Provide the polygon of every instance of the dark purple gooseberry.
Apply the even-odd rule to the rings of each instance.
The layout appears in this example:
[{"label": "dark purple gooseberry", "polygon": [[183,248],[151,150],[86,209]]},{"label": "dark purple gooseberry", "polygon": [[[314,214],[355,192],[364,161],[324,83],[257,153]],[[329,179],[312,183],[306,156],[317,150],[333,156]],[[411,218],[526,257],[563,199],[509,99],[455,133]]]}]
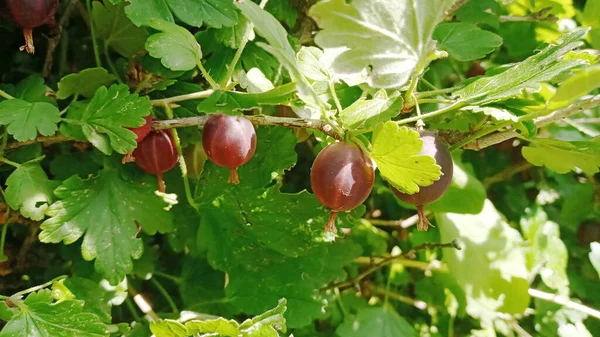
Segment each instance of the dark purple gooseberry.
[{"label": "dark purple gooseberry", "polygon": [[174,167],[178,161],[178,156],[177,149],[171,131],[167,130],[151,131],[139,144],[133,153],[137,166],[148,173],[157,175],[158,183],[158,190],[164,193],[166,189],[163,177],[163,173],[168,171]]},{"label": "dark purple gooseberry", "polygon": [[441,168],[442,175],[439,179],[429,186],[421,187],[418,193],[412,194],[406,194],[401,192],[394,188],[392,189],[397,196],[403,201],[412,204],[416,206],[419,218],[417,229],[420,231],[426,231],[431,224],[424,214],[424,206],[434,202],[439,199],[444,195],[451,183],[453,175],[453,161],[447,147],[437,136],[430,132],[426,131],[419,131],[421,140],[423,141],[423,146],[419,154],[432,156]]},{"label": "dark purple gooseberry", "polygon": [[242,116],[232,116],[220,114],[212,114],[208,118],[203,128],[202,144],[208,158],[218,166],[229,168],[230,172],[228,182],[235,184],[240,184],[237,168],[243,165],[249,161],[255,153],[256,145],[256,135],[255,130],[251,122]]},{"label": "dark purple gooseberry", "polygon": [[373,187],[375,174],[372,162],[356,144],[340,142],[329,145],[318,154],[311,169],[311,184],[313,192],[321,204],[331,210],[330,217],[324,229],[328,232],[336,233],[335,221],[338,212],[349,211],[361,205],[368,197]]},{"label": "dark purple gooseberry", "polygon": [[21,50],[25,50],[32,55],[35,51],[32,33],[34,28],[50,22],[53,18],[58,7],[58,0],[6,0],[7,7],[12,18],[15,23],[23,28],[26,44],[19,49]]}]

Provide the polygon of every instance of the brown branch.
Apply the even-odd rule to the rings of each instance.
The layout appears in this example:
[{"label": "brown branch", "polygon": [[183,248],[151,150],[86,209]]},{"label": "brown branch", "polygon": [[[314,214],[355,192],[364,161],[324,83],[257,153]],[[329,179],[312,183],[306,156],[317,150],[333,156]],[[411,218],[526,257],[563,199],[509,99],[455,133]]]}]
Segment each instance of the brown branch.
[{"label": "brown branch", "polygon": [[[281,126],[289,128],[298,128],[318,130],[331,137],[338,140],[343,140],[339,134],[335,132],[331,126],[324,121],[313,119],[292,118],[284,117],[278,117],[263,115],[248,115],[244,117],[248,119],[256,126]],[[185,127],[197,127],[202,128],[209,116],[198,116],[176,119],[154,121],[152,127],[155,130],[161,130]],[[35,139],[22,142],[13,142],[8,144],[6,149],[11,150],[25,146],[38,143],[51,144],[75,140],[60,134],[52,136],[40,136]]]},{"label": "brown branch", "polygon": [[8,144],[6,148],[8,150],[16,149],[25,146],[32,145],[37,143],[52,144],[69,141],[73,141],[74,140],[60,134],[52,136],[41,136],[31,140],[20,142],[13,142]]},{"label": "brown branch", "polygon": [[548,7],[536,12],[532,13],[526,16],[520,16],[504,15],[499,17],[500,22],[555,22],[559,19],[554,15],[549,13],[550,10],[552,10],[552,7]]},{"label": "brown branch", "polygon": [[453,248],[458,250],[462,249],[458,244],[457,240],[454,240],[449,243],[426,243],[419,245],[400,255],[387,257],[371,265],[350,281],[346,281],[335,283],[321,289],[321,291],[324,291],[336,288],[340,288],[351,287],[382,267],[404,260],[408,262],[410,258],[414,258],[416,252],[420,250],[440,248]]},{"label": "brown branch", "polygon": [[71,0],[67,5],[57,26],[56,29],[55,35],[49,39],[48,43],[48,47],[47,51],[44,65],[42,73],[42,78],[47,78],[51,71],[53,65],[54,57],[54,52],[60,41],[63,31],[64,26],[69,19],[75,6],[78,2],[78,0]]},{"label": "brown branch", "polygon": [[[335,132],[331,126],[324,121],[313,119],[292,118],[284,117],[278,117],[263,115],[248,115],[244,117],[248,119],[256,126],[271,126],[276,125],[291,128],[300,128],[317,130],[322,132],[335,139],[342,140],[340,135]],[[195,126],[202,128],[208,117],[209,116],[200,116],[196,117],[190,117],[178,119],[155,121],[152,126],[154,130],[158,130],[185,127]]]},{"label": "brown branch", "polygon": [[[534,119],[535,124],[539,128],[561,120],[586,110],[591,109],[600,105],[600,94],[560,109],[556,110],[548,115]],[[473,141],[462,147],[464,149],[479,150],[520,136],[520,134],[512,130],[504,131],[492,134]]]}]

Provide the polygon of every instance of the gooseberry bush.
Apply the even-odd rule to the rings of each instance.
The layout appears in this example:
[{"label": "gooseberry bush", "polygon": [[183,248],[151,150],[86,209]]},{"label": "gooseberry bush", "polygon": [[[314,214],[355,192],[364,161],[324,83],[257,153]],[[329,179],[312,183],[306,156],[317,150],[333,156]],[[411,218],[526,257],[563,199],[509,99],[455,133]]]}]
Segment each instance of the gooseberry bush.
[{"label": "gooseberry bush", "polygon": [[600,64],[600,0],[7,0],[0,3],[0,337],[180,337],[195,336],[294,337],[537,336],[578,337],[600,336]]}]

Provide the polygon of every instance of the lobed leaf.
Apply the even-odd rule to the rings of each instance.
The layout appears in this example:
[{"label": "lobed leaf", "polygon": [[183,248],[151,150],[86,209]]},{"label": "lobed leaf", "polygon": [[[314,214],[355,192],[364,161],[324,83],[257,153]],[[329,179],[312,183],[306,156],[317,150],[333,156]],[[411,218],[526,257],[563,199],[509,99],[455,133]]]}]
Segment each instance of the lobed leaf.
[{"label": "lobed leaf", "polygon": [[157,58],[161,59],[161,63],[166,67],[174,71],[186,71],[196,68],[202,57],[202,51],[200,46],[194,37],[188,30],[173,23],[163,20],[153,19],[149,21],[148,25],[161,32],[151,35],[147,40],[145,46],[151,56]]},{"label": "lobed leaf", "polygon": [[392,185],[396,188],[409,194],[413,194],[419,192],[419,186],[427,186],[438,180],[441,174],[441,168],[436,163],[433,157],[419,154],[423,145],[418,132],[409,129],[405,127],[400,127],[394,122],[390,121],[379,125],[374,131],[372,141],[373,145],[373,149],[370,156],[376,163],[381,175]]},{"label": "lobed leaf", "polygon": [[69,300],[53,303],[50,290],[45,289],[34,293],[29,294],[27,298],[19,304],[18,309],[13,315],[0,332],[0,337],[29,337],[33,336],[40,337],[109,337],[106,325],[100,321],[98,317],[92,314],[82,312],[83,302],[79,301]]},{"label": "lobed leaf", "polygon": [[57,187],[58,183],[48,179],[47,175],[41,167],[39,162],[29,162],[18,167],[6,180],[6,201],[10,207],[21,212],[22,216],[38,221],[43,219],[46,211],[54,199],[53,190]]},{"label": "lobed leaf", "polygon": [[535,92],[541,90],[540,83],[550,81],[572,68],[583,64],[584,60],[572,59],[566,60],[562,59],[568,52],[580,46],[580,41],[587,33],[589,29],[579,28],[563,35],[558,45],[550,45],[540,52],[515,65],[501,73],[493,76],[480,78],[472,82],[463,88],[455,92],[454,96],[461,100],[469,103],[482,105],[504,100],[519,95],[524,91]]},{"label": "lobed leaf", "polygon": [[97,67],[99,68],[87,68],[75,74],[70,74],[62,78],[58,84],[58,90],[56,94],[57,98],[63,100],[74,95],[81,95],[85,97],[92,97],[97,90],[98,89],[103,86],[108,86],[116,80],[115,76],[109,73],[106,69]]},{"label": "lobed leaf", "polygon": [[14,136],[16,140],[21,142],[35,139],[39,133],[45,136],[50,136],[55,134],[58,128],[57,124],[60,120],[60,114],[58,108],[50,103],[42,102],[31,103],[20,99],[12,99],[0,102],[0,125],[6,125],[8,133]]},{"label": "lobed leaf", "polygon": [[503,41],[501,37],[491,32],[483,30],[473,24],[467,23],[440,23],[436,28],[433,34],[433,38],[438,41],[438,48],[442,50],[446,50],[451,56],[460,61],[469,61],[479,59],[492,52],[501,45]]},{"label": "lobed leaf", "polygon": [[534,165],[539,166],[545,166],[550,169],[559,173],[563,174],[578,168],[588,174],[594,174],[599,171],[600,161],[600,143],[593,141],[576,141],[572,142],[550,139],[538,139],[532,141],[533,146],[526,146],[522,148],[522,154],[525,159]]},{"label": "lobed leaf", "polygon": [[452,4],[454,0],[398,0],[394,1],[374,0],[354,0],[350,2],[343,0],[329,0],[319,2],[310,9],[309,13],[321,27],[315,38],[315,42],[323,49],[338,48],[346,48],[337,57],[333,65],[333,72],[342,76],[353,74],[368,73],[367,82],[372,88],[397,88],[405,84],[414,72],[421,72],[429,62],[428,58],[435,46],[431,37],[436,26],[442,19],[445,11]]},{"label": "lobed leaf", "polygon": [[137,236],[136,222],[149,234],[169,232],[173,227],[173,220],[171,214],[164,210],[165,203],[153,193],[153,187],[147,183],[143,184],[131,182],[123,179],[119,171],[111,168],[104,168],[98,175],[86,180],[74,176],[66,180],[54,193],[60,200],[51,205],[46,213],[51,217],[41,224],[42,231],[39,236],[41,242],[71,244],[84,237],[82,244],[82,256],[87,260],[96,259],[95,268],[112,284],[118,284],[133,268],[132,260],[141,257],[143,249],[142,242]]}]

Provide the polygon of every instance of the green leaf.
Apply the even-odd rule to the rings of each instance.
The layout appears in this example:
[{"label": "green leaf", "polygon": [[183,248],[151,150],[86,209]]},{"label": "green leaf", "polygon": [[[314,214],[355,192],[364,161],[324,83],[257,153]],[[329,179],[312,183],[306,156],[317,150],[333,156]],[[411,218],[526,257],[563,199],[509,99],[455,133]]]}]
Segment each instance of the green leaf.
[{"label": "green leaf", "polygon": [[329,71],[329,67],[323,62],[324,54],[322,50],[318,48],[310,46],[311,47],[302,47],[297,56],[298,68],[305,77],[313,81],[327,81],[331,80],[331,75]]},{"label": "green leaf", "polygon": [[181,283],[179,290],[185,309],[197,312],[208,312],[226,317],[231,317],[236,313],[228,298],[226,298],[224,285],[226,278],[225,273],[211,268],[206,260],[197,258],[188,257],[184,259],[182,266]]},{"label": "green leaf", "polygon": [[497,121],[509,121],[518,122],[518,117],[509,110],[503,108],[486,106],[482,107],[476,106],[468,106],[461,109],[471,111],[474,113],[482,113],[487,116],[491,117]]},{"label": "green leaf", "polygon": [[204,25],[215,28],[228,27],[235,25],[238,19],[238,15],[232,0],[189,0],[185,1],[177,0],[166,0],[172,12],[183,22],[191,26],[200,27]]},{"label": "green leaf", "polygon": [[589,259],[593,266],[600,276],[600,243],[598,242],[593,242],[590,244],[590,248]]},{"label": "green leaf", "polygon": [[168,68],[175,71],[187,71],[195,68],[202,58],[202,53],[201,48],[192,34],[186,29],[168,21],[153,19],[148,24],[153,28],[161,32],[150,36],[146,42],[146,48],[152,57],[160,58],[163,65]]},{"label": "green leaf", "polygon": [[8,321],[12,318],[14,314],[13,309],[9,308],[6,302],[7,301],[0,301],[0,320]]},{"label": "green leaf", "polygon": [[479,27],[469,23],[440,23],[436,28],[433,34],[433,38],[438,41],[438,48],[442,50],[446,50],[451,56],[460,61],[469,61],[482,58],[493,51],[502,44],[502,38],[494,33],[480,29]]},{"label": "green leaf", "polygon": [[485,321],[495,318],[498,312],[513,314],[522,314],[528,306],[529,273],[526,266],[525,255],[522,248],[523,240],[519,232],[509,226],[488,199],[482,210],[478,215],[465,215],[450,213],[437,213],[436,218],[440,232],[440,242],[447,242],[457,239],[461,247],[461,251],[450,248],[443,250],[443,261],[447,263],[450,273],[467,296],[467,313],[474,318],[480,318]]},{"label": "green leaf", "polygon": [[14,136],[17,141],[25,141],[35,139],[39,133],[45,136],[50,136],[55,134],[58,128],[57,124],[60,120],[59,110],[53,104],[42,102],[30,103],[20,99],[13,99],[0,102],[0,125],[7,125],[8,133]]},{"label": "green leaf", "polygon": [[556,93],[550,100],[548,103],[549,109],[557,109],[566,106],[595,89],[600,88],[600,65],[585,68],[578,72],[573,76],[569,78],[561,84]]},{"label": "green leaf", "polygon": [[[109,85],[115,81],[116,77],[103,68],[87,68],[78,73],[68,75],[62,78],[58,85],[58,90],[56,94],[57,98],[63,100],[73,95],[81,95],[85,97],[92,97],[99,87]],[[98,2],[94,2],[95,5]]]},{"label": "green leaf", "polygon": [[587,33],[588,29],[576,29],[562,36],[559,45],[551,45],[535,55],[499,74],[489,77],[484,77],[472,82],[463,88],[455,92],[454,96],[464,101],[481,105],[503,100],[519,95],[524,91],[533,92],[541,90],[540,83],[550,81],[573,67],[584,64],[583,60],[572,59],[568,60],[561,60],[564,55],[581,45],[580,41]]},{"label": "green leaf", "polygon": [[139,26],[144,25],[151,25],[151,21],[156,19],[174,22],[173,14],[184,23],[191,26],[200,27],[204,25],[211,27],[217,28],[233,26],[237,21],[238,16],[232,0],[127,0],[131,4],[125,8],[127,15],[135,25]]},{"label": "green leaf", "polygon": [[558,291],[560,295],[569,296],[569,281],[567,275],[568,250],[566,246],[560,238],[560,232],[558,224],[548,220],[545,212],[539,208],[520,221],[522,232],[528,243],[529,249],[527,253],[527,259],[528,269],[538,271],[544,283],[549,287]]},{"label": "green leaf", "polygon": [[444,12],[452,4],[454,0],[404,0],[388,1],[354,0],[350,2],[343,0],[321,1],[312,7],[309,12],[322,29],[316,35],[315,42],[323,49],[344,47],[348,48],[337,56],[333,64],[333,71],[340,76],[368,72],[367,82],[371,87],[382,88],[393,88],[403,86],[415,71],[420,73],[429,62],[428,58],[434,49],[434,43],[431,37],[435,27],[444,18]]},{"label": "green leaf", "polygon": [[165,0],[126,0],[130,4],[125,9],[125,11],[130,20],[137,26],[149,25],[151,21],[156,19],[170,22],[174,22],[174,18]]},{"label": "green leaf", "polygon": [[375,130],[373,134],[373,150],[370,156],[376,163],[381,175],[391,184],[398,189],[409,194],[413,194],[419,192],[419,186],[427,186],[438,180],[441,174],[441,169],[432,156],[418,154],[421,150],[423,142],[420,140],[418,132],[409,129],[405,127],[400,127],[394,122],[390,121],[379,125]]},{"label": "green leaf", "polygon": [[183,324],[173,320],[162,320],[158,321],[150,323],[150,328],[153,334],[157,337],[185,337],[191,335]]},{"label": "green leaf", "polygon": [[[130,20],[126,15],[124,9],[125,4],[115,5],[105,2],[104,5],[98,1],[94,1],[92,5],[92,14],[93,24],[95,25],[98,38],[103,39],[105,44],[107,44],[124,57],[129,58],[139,52],[144,50],[144,43],[148,37],[148,33],[144,29],[137,27]],[[92,96],[93,90],[90,95],[85,97]]]},{"label": "green leaf", "polygon": [[184,324],[171,320],[162,320],[151,323],[150,327],[153,333],[158,337],[181,337],[202,335],[203,336],[242,337],[280,337],[277,331],[286,332],[286,321],[283,315],[287,308],[285,299],[280,299],[277,307],[251,319],[247,319],[241,325],[233,320],[227,320],[223,318],[204,320],[189,320]]},{"label": "green leaf", "polygon": [[534,324],[539,336],[556,337],[591,337],[593,336],[586,328],[583,322],[587,317],[586,313],[568,307],[544,300],[539,299],[535,299],[535,319]]},{"label": "green leaf", "polygon": [[22,215],[33,220],[38,221],[43,219],[46,211],[54,199],[53,190],[57,187],[57,183],[50,181],[38,162],[31,162],[20,166],[10,175],[6,181],[6,201],[10,207],[16,210],[20,210]]},{"label": "green leaf", "polygon": [[600,143],[592,141],[580,141],[568,142],[559,140],[538,138],[532,141],[533,146],[526,146],[522,148],[522,154],[524,158],[532,164],[538,166],[544,166],[556,172],[563,174],[578,168],[586,173],[591,175],[599,172],[600,160]]},{"label": "green leaf", "polygon": [[137,146],[135,133],[127,129],[141,126],[144,122],[143,116],[149,115],[152,107],[148,97],[140,97],[136,94],[130,94],[127,85],[114,85],[109,88],[101,87],[97,90],[90,102],[82,109],[71,106],[67,112],[67,122],[79,127],[86,139],[105,154],[111,154],[113,150],[123,154],[133,151]]},{"label": "green leaf", "polygon": [[290,44],[287,37],[287,33],[278,21],[269,13],[262,9],[256,4],[250,1],[244,1],[242,2],[236,2],[236,5],[247,19],[254,24],[254,28],[256,32],[267,40],[268,44],[260,42],[256,44],[261,47],[271,54],[276,57],[289,73],[293,82],[296,82],[299,97],[305,102],[313,106],[321,106],[323,103],[314,91],[298,67],[295,52]]},{"label": "green leaf", "polygon": [[495,0],[479,0],[477,1],[469,1],[458,9],[455,13],[458,20],[462,22],[466,22],[475,24],[482,23],[486,24],[494,28],[499,28],[499,14],[501,13],[502,9],[501,5]]},{"label": "green leaf", "polygon": [[357,316],[347,316],[343,323],[336,329],[336,335],[346,337],[362,337],[366,336],[373,337],[415,337],[419,336],[418,332],[402,317],[397,312],[381,307],[368,307],[359,309]]},{"label": "green leaf", "polygon": [[[240,16],[237,21],[237,24],[231,27],[224,27],[220,29],[214,31],[214,38],[221,43],[226,46],[232,49],[238,49],[241,44],[245,34],[245,32],[248,27],[248,20],[244,16]],[[254,37],[252,33],[250,40]]]},{"label": "green leaf", "polygon": [[83,302],[70,300],[54,303],[52,303],[51,292],[46,289],[35,293],[31,293],[22,303],[19,303],[19,311],[6,324],[0,333],[0,337],[29,337],[33,336],[40,337],[108,337],[107,326],[99,320],[98,317],[92,314],[82,312]]},{"label": "green leaf", "polygon": [[254,314],[262,312],[279,298],[284,297],[289,299],[289,309],[286,315],[289,327],[299,327],[307,325],[323,311],[324,304],[319,289],[327,285],[331,280],[344,278],[345,274],[342,269],[347,264],[360,255],[360,248],[350,243],[336,243],[328,247],[321,245],[311,250],[304,256],[296,258],[287,258],[286,262],[263,268],[257,271],[246,271],[241,268],[237,268],[229,271],[230,281],[226,291],[227,296],[232,299],[232,304],[245,313]]},{"label": "green leaf", "polygon": [[265,105],[276,105],[287,104],[293,99],[296,92],[296,85],[293,83],[288,83],[265,92],[252,94],[239,92],[229,92],[218,90],[214,92],[211,96],[205,99],[197,106],[197,111],[205,113],[222,113],[234,115],[239,113],[240,111],[256,109],[260,108]]},{"label": "green leaf", "polygon": [[41,224],[40,241],[48,243],[58,243],[62,241],[67,245],[73,243],[83,236],[82,255],[87,260],[96,259],[95,268],[113,285],[118,284],[133,268],[132,258],[138,259],[142,254],[143,248],[141,240],[137,238],[136,221],[144,231],[152,235],[157,232],[166,233],[174,227],[171,214],[164,210],[165,204],[161,199],[152,193],[154,189],[149,183],[141,184],[124,180],[119,172],[111,168],[106,168],[97,175],[87,180],[74,176],[66,180],[54,193],[60,200],[51,205],[47,213],[51,217]]},{"label": "green leaf", "polygon": [[360,98],[340,113],[340,120],[344,128],[350,130],[360,128],[369,128],[379,123],[388,121],[400,112],[403,102],[402,97],[396,94],[389,97],[383,88],[375,94],[372,99]]},{"label": "green leaf", "polygon": [[280,21],[282,21],[290,28],[294,28],[296,24],[298,13],[297,9],[293,5],[289,0],[271,0],[266,4],[265,10],[272,14],[276,18]]},{"label": "green leaf", "polygon": [[84,301],[83,311],[92,313],[99,317],[104,323],[111,324],[111,308],[110,301],[112,297],[112,294],[104,289],[99,282],[80,277],[71,277],[65,280],[65,284],[70,291],[75,295],[75,299]]},{"label": "green leaf", "polygon": [[46,102],[54,105],[56,104],[51,95],[47,95],[49,90],[44,83],[44,79],[37,75],[31,75],[20,81],[17,85],[7,84],[8,85],[1,84],[0,89],[4,90],[15,98],[17,98],[31,103],[40,102]]},{"label": "green leaf", "polygon": [[441,199],[427,206],[427,209],[433,212],[445,212],[477,214],[480,213],[484,205],[487,195],[485,187],[477,178],[473,172],[472,165],[461,160],[462,151],[455,151],[453,154],[453,176],[451,185]]},{"label": "green leaf", "polygon": [[[227,297],[238,310],[248,314],[262,313],[282,297],[288,298],[290,310],[286,315],[290,327],[304,326],[320,314],[323,306],[323,295],[317,290],[344,272],[342,267],[360,254],[359,248],[351,244],[336,243],[332,245],[323,243],[324,227],[328,213],[313,196],[304,191],[295,194],[281,193],[279,183],[273,183],[273,179],[280,179],[284,171],[295,164],[297,155],[294,150],[296,139],[291,130],[280,127],[257,128],[257,146],[255,156],[246,164],[238,168],[241,185],[226,184],[229,170],[207,162],[196,190],[195,199],[202,215],[197,245],[205,248],[209,263],[214,267],[229,274],[229,284],[225,290]],[[339,223],[346,223],[348,217],[342,214]]]}]

